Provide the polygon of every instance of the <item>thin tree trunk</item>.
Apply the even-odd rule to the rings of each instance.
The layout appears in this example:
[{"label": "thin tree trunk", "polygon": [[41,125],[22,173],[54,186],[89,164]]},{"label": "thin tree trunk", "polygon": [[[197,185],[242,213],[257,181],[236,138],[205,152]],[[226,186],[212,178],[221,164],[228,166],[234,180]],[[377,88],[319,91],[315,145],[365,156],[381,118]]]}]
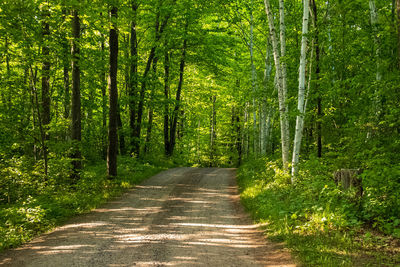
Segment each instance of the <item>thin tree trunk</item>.
[{"label": "thin tree trunk", "polygon": [[50,122],[50,82],[49,84],[50,76],[50,57],[49,59],[50,51],[48,45],[50,30],[49,23],[45,20],[49,20],[49,12],[45,10],[43,14],[44,18],[44,21],[42,25],[42,34],[43,40],[42,55],[43,59],[42,66],[42,122],[46,135],[46,141],[48,138],[47,131],[47,127]]},{"label": "thin tree trunk", "polygon": [[32,68],[30,66],[31,77],[30,81],[32,92],[33,90],[32,94],[34,97],[35,101],[38,120],[38,124],[40,132],[40,136],[41,138],[40,140],[42,149],[44,153],[43,152],[44,168],[44,173],[47,178],[48,172],[48,156],[46,144],[46,133],[44,128],[43,125],[41,114],[39,106],[38,94],[36,86],[36,72],[34,76]]},{"label": "thin tree trunk", "polygon": [[123,126],[121,116],[121,108],[119,103],[118,102],[117,113],[117,119],[118,131],[119,151],[120,155],[125,155],[126,153],[126,149],[125,138],[123,130]]},{"label": "thin tree trunk", "polygon": [[396,4],[397,22],[397,44],[398,62],[398,67],[400,70],[400,0],[396,0]]},{"label": "thin tree trunk", "polygon": [[[179,116],[180,103],[181,99],[181,94],[183,83],[184,78],[184,74],[186,55],[187,43],[187,39],[185,36],[185,38],[183,42],[181,58],[180,65],[180,70],[179,68],[180,73],[178,86],[176,94],[176,98],[175,107],[173,111],[172,118],[173,122],[172,123],[170,131],[170,148],[169,155],[172,155],[175,147],[176,141],[176,129]],[[188,22],[187,20],[185,27],[185,35],[186,35],[188,26]]]},{"label": "thin tree trunk", "polygon": [[[170,17],[170,13],[166,15],[160,27],[159,23],[160,14],[158,10],[157,18],[155,25],[156,30],[155,41],[154,45],[151,49],[147,62],[145,70],[142,77],[142,84],[141,89],[139,95],[139,102],[138,107],[136,124],[134,136],[134,141],[135,143],[133,149],[135,154],[139,157],[140,151],[140,145],[141,129],[143,112],[144,104],[145,93],[147,86],[147,78],[152,65],[153,61],[156,56],[156,50],[159,46],[159,42],[167,24]],[[176,3],[174,0],[172,4]]]},{"label": "thin tree trunk", "polygon": [[118,45],[118,35],[116,22],[117,18],[117,8],[112,6],[110,14],[111,20],[110,37],[109,35],[110,53],[109,77],[108,81],[109,93],[109,133],[108,135],[109,139],[107,161],[107,174],[109,177],[113,177],[117,176],[117,163],[118,141],[117,129],[118,127],[117,117],[118,101],[117,76]]},{"label": "thin tree trunk", "polygon": [[[272,44],[276,73],[278,89],[279,108],[280,114],[281,134],[282,156],[283,166],[285,171],[288,171],[289,161],[289,148],[290,144],[289,127],[288,108],[286,96],[287,95],[286,88],[286,69],[285,64],[281,64],[281,56],[285,56],[285,47],[284,20],[280,19],[281,29],[281,54],[283,51],[283,55],[279,54],[278,46],[278,42],[275,29],[274,22],[273,14],[271,13],[270,2],[269,0],[264,0],[266,14],[268,19],[270,32],[270,36]],[[284,12],[283,0],[280,0],[280,9],[281,17]]]},{"label": "thin tree trunk", "polygon": [[314,44],[315,48],[315,61],[316,65],[315,76],[316,83],[315,85],[315,89],[317,96],[317,123],[316,121],[317,129],[317,155],[320,159],[322,156],[322,121],[321,123],[322,117],[322,100],[321,93],[319,89],[320,71],[320,58],[319,37],[319,33],[318,18],[317,7],[315,1],[316,0],[312,0],[313,16],[313,24],[315,32],[314,40],[315,40]]},{"label": "thin tree trunk", "polygon": [[253,147],[254,157],[257,157],[258,146],[257,135],[257,119],[256,102],[256,98],[255,100],[257,89],[256,79],[257,80],[256,74],[256,70],[254,62],[254,56],[253,29],[253,1],[251,0],[250,15],[250,42],[249,46],[250,50],[251,68],[252,87],[253,93]]},{"label": "thin tree trunk", "polygon": [[[102,141],[102,156],[105,161],[107,157],[107,78],[106,69],[104,66],[102,69],[101,67],[100,78],[101,83],[102,101],[102,129],[101,133]],[[104,57],[105,50],[105,46],[103,38],[102,37],[101,47],[102,63],[106,61]]]},{"label": "thin tree trunk", "polygon": [[292,176],[291,181],[293,184],[298,172],[298,166],[301,144],[303,132],[304,125],[305,107],[306,98],[305,87],[306,70],[307,58],[307,36],[308,32],[309,12],[309,0],[303,0],[303,19],[302,32],[301,51],[299,73],[299,81],[298,104],[298,110],[299,114],[296,119],[296,126],[294,142],[292,161]]},{"label": "thin tree trunk", "polygon": [[[70,47],[69,47],[67,38],[64,38],[63,43],[63,71],[64,101],[64,119],[68,119],[70,115],[70,108],[71,110],[70,103],[71,99],[70,95],[69,74],[69,61]],[[62,12],[63,16],[63,21],[67,20],[66,19],[67,12],[66,8],[63,8]]]},{"label": "thin tree trunk", "polygon": [[[155,88],[156,84],[152,84],[151,92],[149,102],[148,120],[146,138],[145,142],[144,153],[147,154],[150,150],[150,146],[152,131],[153,123],[154,109],[153,104],[154,106],[153,100],[154,102]],[[155,79],[157,79],[157,64],[158,60],[156,57],[153,62],[153,74]]]},{"label": "thin tree trunk", "polygon": [[165,51],[164,70],[164,94],[165,98],[164,113],[164,141],[165,153],[167,156],[171,156],[170,151],[170,145],[169,124],[169,102],[170,98],[169,73],[169,67],[170,62],[169,58],[169,54],[168,50]]},{"label": "thin tree trunk", "polygon": [[71,134],[71,138],[73,141],[72,163],[73,167],[72,174],[71,178],[75,181],[79,179],[80,177],[79,173],[82,167],[81,158],[81,151],[80,147],[81,137],[81,107],[80,84],[80,49],[79,45],[80,31],[80,22],[78,12],[77,10],[72,10],[72,37],[73,37],[71,53],[72,55],[72,107],[71,112],[72,117]]},{"label": "thin tree trunk", "polygon": [[214,158],[216,150],[215,148],[216,130],[216,107],[215,109],[216,96],[212,96],[211,98],[212,104],[211,124],[210,131],[210,167],[214,165]]},{"label": "thin tree trunk", "polygon": [[135,151],[136,142],[135,138],[136,118],[137,112],[136,107],[136,103],[138,83],[137,76],[138,78],[138,61],[137,38],[136,27],[137,13],[138,5],[136,0],[132,0],[132,7],[133,15],[131,23],[130,50],[130,71],[129,94],[129,113],[130,137],[131,153]]},{"label": "thin tree trunk", "polygon": [[380,53],[381,55],[380,48],[380,39],[378,35],[378,16],[376,8],[375,1],[373,0],[369,0],[370,14],[371,23],[373,30],[374,42],[375,48],[376,68],[376,81],[380,81],[382,77],[381,69],[380,65],[381,65]]}]

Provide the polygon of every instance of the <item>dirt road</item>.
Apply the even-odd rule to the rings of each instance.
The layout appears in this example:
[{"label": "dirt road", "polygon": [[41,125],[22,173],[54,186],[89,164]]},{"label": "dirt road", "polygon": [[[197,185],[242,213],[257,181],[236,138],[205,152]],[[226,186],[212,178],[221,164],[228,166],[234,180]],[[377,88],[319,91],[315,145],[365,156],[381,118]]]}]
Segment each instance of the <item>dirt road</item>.
[{"label": "dirt road", "polygon": [[262,233],[251,222],[240,205],[235,179],[235,169],[199,168],[175,168],[156,175],[117,199],[90,213],[73,219],[64,226],[40,237],[19,249],[10,250],[0,254],[0,265],[10,266],[134,266],[295,266],[288,252],[264,239]]}]

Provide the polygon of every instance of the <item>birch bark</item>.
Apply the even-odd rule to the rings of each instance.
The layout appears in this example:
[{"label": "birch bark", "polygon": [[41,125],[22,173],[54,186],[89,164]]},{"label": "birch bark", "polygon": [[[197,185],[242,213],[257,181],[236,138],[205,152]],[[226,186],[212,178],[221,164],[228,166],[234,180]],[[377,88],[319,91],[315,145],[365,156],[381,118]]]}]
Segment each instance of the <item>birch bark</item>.
[{"label": "birch bark", "polygon": [[[281,27],[281,54],[283,51],[283,55],[280,55],[278,45],[276,30],[275,28],[273,15],[271,11],[270,2],[269,0],[264,0],[265,10],[268,19],[270,36],[272,44],[273,50],[274,61],[275,65],[278,89],[279,108],[280,116],[281,133],[282,157],[284,170],[288,172],[289,158],[289,144],[290,146],[289,137],[288,105],[286,100],[287,96],[286,85],[287,87],[286,76],[286,67],[283,71],[283,67],[281,63],[281,56],[284,57],[285,56],[285,35],[284,12],[284,5],[283,0],[280,0],[280,12],[283,17],[280,21]],[[282,41],[284,41],[284,43],[282,46]]]},{"label": "birch bark", "polygon": [[299,71],[299,80],[298,103],[298,110],[299,114],[296,119],[296,128],[295,132],[294,145],[292,159],[292,176],[291,180],[292,184],[298,172],[298,166],[299,158],[302,136],[304,125],[305,104],[306,100],[305,95],[305,74],[306,64],[307,42],[308,27],[309,13],[309,0],[303,0],[303,19],[302,32],[301,51]]}]

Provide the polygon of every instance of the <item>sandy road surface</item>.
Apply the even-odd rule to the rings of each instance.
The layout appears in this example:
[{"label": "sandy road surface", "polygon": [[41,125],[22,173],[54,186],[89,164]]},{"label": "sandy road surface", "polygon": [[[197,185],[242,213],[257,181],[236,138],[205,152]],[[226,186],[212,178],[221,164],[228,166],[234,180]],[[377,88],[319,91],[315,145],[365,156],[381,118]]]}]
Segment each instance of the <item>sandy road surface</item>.
[{"label": "sandy road surface", "polygon": [[199,168],[175,168],[156,175],[117,199],[90,213],[73,219],[68,224],[38,238],[21,248],[7,251],[0,255],[0,265],[11,266],[152,266],[295,266],[289,254],[281,248],[267,242],[260,231],[253,225],[240,206],[235,179],[235,169]]}]

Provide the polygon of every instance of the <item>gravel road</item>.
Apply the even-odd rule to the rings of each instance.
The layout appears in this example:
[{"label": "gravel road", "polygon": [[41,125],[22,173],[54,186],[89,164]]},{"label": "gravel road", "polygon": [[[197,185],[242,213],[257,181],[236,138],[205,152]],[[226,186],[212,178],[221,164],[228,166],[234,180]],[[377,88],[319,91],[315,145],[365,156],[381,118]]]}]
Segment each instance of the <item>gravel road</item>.
[{"label": "gravel road", "polygon": [[0,254],[0,265],[9,266],[52,266],[204,266],[296,266],[289,253],[281,247],[266,240],[260,230],[253,225],[240,204],[235,178],[235,169],[203,168],[175,168],[154,176],[117,199],[88,214],[76,217],[63,226],[34,240],[20,248],[6,251]]}]

